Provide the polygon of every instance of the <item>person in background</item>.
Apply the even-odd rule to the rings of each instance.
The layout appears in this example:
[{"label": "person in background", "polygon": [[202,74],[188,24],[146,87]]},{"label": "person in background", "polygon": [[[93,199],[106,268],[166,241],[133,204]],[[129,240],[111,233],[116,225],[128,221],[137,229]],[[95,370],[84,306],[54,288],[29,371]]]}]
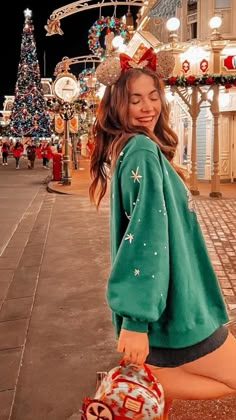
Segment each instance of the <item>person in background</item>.
[{"label": "person in background", "polygon": [[12,148],[12,152],[13,156],[15,159],[16,165],[16,169],[17,169],[21,168],[19,166],[20,159],[22,155],[24,148],[22,144],[18,139],[15,144]]},{"label": "person in background", "polygon": [[2,164],[3,166],[7,166],[8,164],[8,160],[9,148],[9,144],[5,141],[4,143],[3,141],[2,148]]},{"label": "person in background", "polygon": [[62,141],[59,141],[57,145],[57,151],[58,153],[62,153]]},{"label": "person in background", "polygon": [[42,155],[43,159],[43,168],[48,169],[49,169],[49,164],[50,160],[53,156],[52,150],[48,141],[47,143],[43,144],[41,150]]},{"label": "person in background", "polygon": [[27,147],[29,143],[30,139],[29,141],[29,138],[24,138],[23,149],[22,155],[23,159],[27,159]]},{"label": "person in background", "polygon": [[156,56],[151,49],[145,60],[140,59],[138,68],[132,68],[131,58],[128,62],[124,54],[120,59],[120,75],[114,74],[113,84],[104,60],[97,80],[107,86],[99,106],[94,127],[95,146],[91,159],[90,170],[92,181],[89,191],[91,200],[98,207],[106,191],[110,178],[110,221],[111,265],[106,294],[117,338],[117,351],[123,354],[126,361],[142,365],[144,361],[163,386],[165,395],[165,408],[164,419],[168,419],[168,412],[173,399],[190,400],[215,399],[236,394],[236,339],[227,328],[228,316],[221,292],[196,215],[193,200],[181,173],[173,162],[179,138],[169,125],[169,110],[165,97],[163,80],[159,77]]},{"label": "person in background", "polygon": [[41,143],[37,143],[36,148],[36,156],[38,159],[42,159],[42,152],[41,154],[42,145]]},{"label": "person in background", "polygon": [[28,159],[28,169],[33,169],[34,167],[35,160],[36,156],[36,146],[33,141],[30,141],[26,148],[27,155]]},{"label": "person in background", "polygon": [[88,137],[88,141],[86,145],[87,155],[87,156],[90,160],[93,151],[94,145],[94,141],[91,135]]}]

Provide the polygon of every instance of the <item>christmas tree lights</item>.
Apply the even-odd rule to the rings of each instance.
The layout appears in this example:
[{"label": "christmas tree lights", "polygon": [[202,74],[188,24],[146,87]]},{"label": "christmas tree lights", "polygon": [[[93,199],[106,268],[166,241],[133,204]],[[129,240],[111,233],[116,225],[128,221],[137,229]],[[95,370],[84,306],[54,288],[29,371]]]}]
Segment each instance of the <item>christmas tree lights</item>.
[{"label": "christmas tree lights", "polygon": [[20,59],[18,67],[17,80],[15,90],[15,97],[8,130],[8,135],[14,137],[24,137],[24,136],[36,138],[48,137],[51,135],[50,124],[50,118],[44,98],[42,89],[39,65],[37,57],[36,46],[34,36],[34,29],[31,17],[32,13],[28,8],[24,12],[25,20],[24,24],[21,44]]}]

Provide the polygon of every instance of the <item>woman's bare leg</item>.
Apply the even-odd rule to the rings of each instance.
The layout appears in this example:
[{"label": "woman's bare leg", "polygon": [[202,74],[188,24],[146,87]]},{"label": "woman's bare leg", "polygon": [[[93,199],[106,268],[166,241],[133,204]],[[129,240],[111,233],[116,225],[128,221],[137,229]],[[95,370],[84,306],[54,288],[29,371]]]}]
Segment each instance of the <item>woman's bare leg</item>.
[{"label": "woman's bare leg", "polygon": [[170,407],[170,401],[174,399],[192,400],[203,399],[203,400],[221,398],[230,395],[236,395],[236,340],[230,333],[223,345],[213,352],[195,361],[187,363],[181,366],[173,368],[161,368],[150,365],[148,365],[153,374],[162,385],[164,389],[165,397],[167,401],[164,420],[168,419],[168,411]]}]

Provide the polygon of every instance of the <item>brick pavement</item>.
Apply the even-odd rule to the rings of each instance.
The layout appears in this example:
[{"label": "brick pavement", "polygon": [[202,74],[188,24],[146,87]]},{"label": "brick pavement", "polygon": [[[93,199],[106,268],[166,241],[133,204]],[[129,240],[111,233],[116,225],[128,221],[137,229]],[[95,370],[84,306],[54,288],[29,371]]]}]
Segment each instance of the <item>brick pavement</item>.
[{"label": "brick pavement", "polygon": [[210,256],[220,284],[228,309],[229,315],[231,319],[236,318],[236,225],[235,221],[236,211],[236,199],[216,199],[202,198],[195,200],[197,209],[198,217],[206,242]]}]

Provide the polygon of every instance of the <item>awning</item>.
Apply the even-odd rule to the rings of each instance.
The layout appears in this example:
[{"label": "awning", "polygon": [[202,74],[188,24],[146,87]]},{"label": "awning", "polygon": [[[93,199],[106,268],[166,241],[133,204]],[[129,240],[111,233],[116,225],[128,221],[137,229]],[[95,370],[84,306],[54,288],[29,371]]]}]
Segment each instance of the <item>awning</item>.
[{"label": "awning", "polygon": [[[152,8],[148,13],[148,17],[162,17],[167,19],[176,15],[176,9],[177,7],[181,7],[181,0],[167,0],[169,1],[163,0],[159,0]],[[192,4],[197,3],[198,0],[188,0],[188,5]]]},{"label": "awning", "polygon": [[168,0],[168,2],[165,0],[159,0],[157,4],[149,11],[148,16],[151,17],[158,17],[169,18],[175,16],[177,7],[181,7],[181,0]]}]

